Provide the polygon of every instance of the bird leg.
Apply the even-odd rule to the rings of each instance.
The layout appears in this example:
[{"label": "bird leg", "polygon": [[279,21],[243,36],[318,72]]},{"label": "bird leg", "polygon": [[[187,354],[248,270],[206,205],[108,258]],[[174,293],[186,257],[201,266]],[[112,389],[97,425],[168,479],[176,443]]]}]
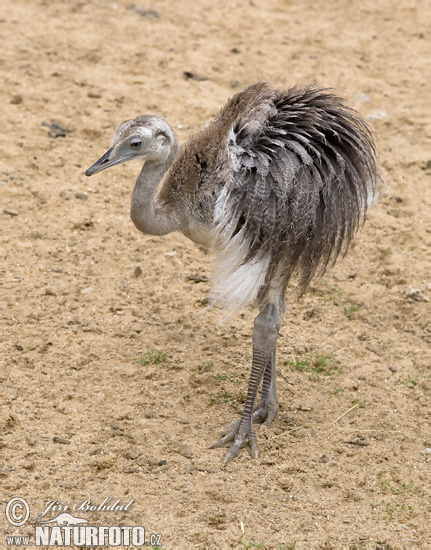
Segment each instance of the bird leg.
[{"label": "bird leg", "polygon": [[[232,461],[240,452],[242,448],[246,448],[252,458],[257,458],[258,454],[257,438],[252,424],[253,410],[257,413],[256,418],[262,421],[272,421],[275,416],[278,407],[275,389],[275,349],[281,321],[273,304],[267,304],[255,319],[253,333],[253,352],[252,365],[246,401],[242,416],[239,422],[236,421],[228,426],[228,433],[209,448],[230,447],[223,459],[224,466]],[[262,377],[264,378],[261,402],[256,410],[254,407],[257,393]]]},{"label": "bird leg", "polygon": [[[263,424],[267,427],[270,427],[278,412],[278,401],[276,389],[275,349],[272,356],[265,369],[263,377],[263,384],[260,402],[253,407],[252,423]],[[232,422],[225,428],[225,432],[229,433],[230,436],[235,433],[242,419],[237,419]],[[232,437],[227,436],[224,440],[232,441]],[[216,447],[214,445],[210,448]]]},{"label": "bird leg", "polygon": [[253,423],[263,423],[266,427],[270,427],[276,416],[279,408],[276,387],[276,356],[275,349],[274,350],[264,372],[260,402],[254,407],[252,418]]}]

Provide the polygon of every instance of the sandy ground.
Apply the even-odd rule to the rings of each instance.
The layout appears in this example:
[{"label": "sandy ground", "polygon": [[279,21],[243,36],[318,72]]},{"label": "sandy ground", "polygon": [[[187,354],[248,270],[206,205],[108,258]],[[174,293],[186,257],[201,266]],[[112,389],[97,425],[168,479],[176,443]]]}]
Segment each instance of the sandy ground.
[{"label": "sandy ground", "polygon": [[[34,535],[34,523],[50,499],[71,507],[89,499],[97,506],[110,496],[124,505],[134,500],[127,510],[74,511],[94,525],[145,526],[148,534],[161,532],[163,548],[395,549],[430,548],[430,400],[431,194],[430,49],[431,7],[423,0],[370,2],[259,0],[172,2],[166,0],[102,2],[4,0],[0,14],[1,127],[0,158],[2,289],[2,408],[0,548],[6,547],[6,535]],[[237,89],[262,78],[280,87],[313,82],[336,89],[369,121],[375,134],[386,186],[349,256],[297,303],[290,300],[279,343],[278,361],[280,412],[271,430],[258,429],[261,457],[253,461],[245,452],[225,470],[221,469],[222,450],[208,450],[224,425],[239,415],[246,390],[251,352],[252,309],[218,326],[219,312],[201,313],[209,293],[210,258],[180,234],[159,238],[140,235],[129,219],[130,194],[140,165],[132,162],[88,179],[82,173],[108,148],[116,123],[143,113],[159,114],[169,120],[182,141],[212,116]],[[31,510],[29,523],[16,528],[5,521],[4,509],[12,497],[26,498]],[[56,517],[59,508],[50,510],[43,519]],[[206,79],[186,78],[185,71]]]}]

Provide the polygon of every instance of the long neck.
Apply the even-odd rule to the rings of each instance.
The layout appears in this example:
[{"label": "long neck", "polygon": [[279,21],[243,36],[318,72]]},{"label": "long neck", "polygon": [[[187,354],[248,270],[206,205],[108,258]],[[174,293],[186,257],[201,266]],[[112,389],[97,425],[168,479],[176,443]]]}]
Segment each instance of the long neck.
[{"label": "long neck", "polygon": [[159,205],[155,204],[156,190],[164,175],[172,164],[175,157],[176,152],[163,162],[152,160],[146,161],[137,180],[133,191],[131,203],[131,218],[136,227],[142,232],[146,234],[157,235],[164,235],[179,229],[181,224],[177,213],[168,205]]}]

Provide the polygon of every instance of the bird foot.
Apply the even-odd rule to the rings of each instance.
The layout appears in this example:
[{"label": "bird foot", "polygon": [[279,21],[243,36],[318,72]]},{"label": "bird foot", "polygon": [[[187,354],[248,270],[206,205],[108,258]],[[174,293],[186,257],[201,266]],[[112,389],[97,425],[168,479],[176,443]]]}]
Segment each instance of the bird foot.
[{"label": "bird foot", "polygon": [[223,459],[223,465],[225,466],[237,457],[243,448],[246,449],[252,458],[257,458],[259,454],[257,443],[257,436],[251,424],[249,427],[241,424],[241,418],[229,424],[225,430],[227,434],[214,444],[209,447],[212,448],[218,448],[227,447],[229,448]]},{"label": "bird foot", "polygon": [[[209,447],[214,448],[229,447],[229,451],[224,455],[223,464],[226,465],[237,457],[241,450],[245,448],[249,453],[252,458],[257,458],[259,454],[256,434],[252,426],[248,430],[245,426],[241,428],[241,422],[241,418],[229,423],[224,430],[225,435],[218,441]],[[278,403],[266,401],[261,401],[255,408],[252,415],[252,423],[261,424],[269,428],[277,415],[278,409]]]},{"label": "bird foot", "polygon": [[276,416],[279,408],[278,403],[274,403],[267,401],[261,401],[255,408],[253,412],[252,419],[253,423],[262,424],[267,427],[270,427]]}]

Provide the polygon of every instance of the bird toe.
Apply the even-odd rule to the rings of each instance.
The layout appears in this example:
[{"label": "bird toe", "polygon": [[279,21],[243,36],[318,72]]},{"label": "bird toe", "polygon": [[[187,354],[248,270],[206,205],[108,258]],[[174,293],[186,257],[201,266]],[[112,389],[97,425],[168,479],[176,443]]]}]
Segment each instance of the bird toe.
[{"label": "bird toe", "polygon": [[234,438],[235,434],[231,432],[225,436],[221,438],[210,446],[209,449],[220,448],[225,447],[229,447],[234,440]]},{"label": "bird toe", "polygon": [[229,432],[219,440],[210,446],[209,449],[227,447],[228,449],[223,459],[223,465],[225,466],[236,458],[240,453],[242,449],[246,449],[249,454],[252,458],[257,458],[259,454],[256,435],[253,428],[247,429],[241,428],[239,419],[229,424],[228,428],[231,428]]},{"label": "bird toe", "polygon": [[252,418],[253,423],[258,424],[262,424],[269,428],[272,424],[277,415],[278,409],[278,403],[274,404],[267,402],[263,404],[259,404],[253,413]]},{"label": "bird toe", "polygon": [[245,439],[240,438],[239,440],[236,438],[235,442],[230,447],[223,458],[223,465],[225,466],[235,459],[240,453],[243,448],[247,450],[249,454],[253,459],[258,458],[259,454],[256,435],[253,433],[249,433]]}]

